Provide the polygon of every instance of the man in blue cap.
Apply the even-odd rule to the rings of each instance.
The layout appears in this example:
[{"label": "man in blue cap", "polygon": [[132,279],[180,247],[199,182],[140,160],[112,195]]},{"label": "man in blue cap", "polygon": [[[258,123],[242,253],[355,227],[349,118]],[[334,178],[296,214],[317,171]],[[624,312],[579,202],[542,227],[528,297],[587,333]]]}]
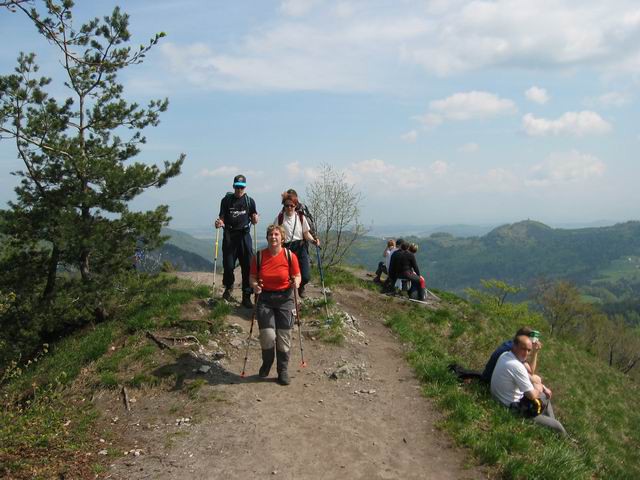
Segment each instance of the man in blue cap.
[{"label": "man in blue cap", "polygon": [[246,187],[246,177],[242,175],[235,175],[233,182],[234,192],[227,193],[221,201],[219,216],[215,223],[215,228],[224,228],[223,243],[222,247],[224,272],[223,277],[223,283],[225,287],[223,298],[229,302],[232,298],[232,292],[235,279],[234,272],[236,261],[240,263],[242,275],[242,305],[247,308],[252,308],[251,295],[252,291],[249,281],[250,262],[253,254],[252,241],[250,230],[251,224],[257,224],[259,219],[254,200],[245,193]]}]

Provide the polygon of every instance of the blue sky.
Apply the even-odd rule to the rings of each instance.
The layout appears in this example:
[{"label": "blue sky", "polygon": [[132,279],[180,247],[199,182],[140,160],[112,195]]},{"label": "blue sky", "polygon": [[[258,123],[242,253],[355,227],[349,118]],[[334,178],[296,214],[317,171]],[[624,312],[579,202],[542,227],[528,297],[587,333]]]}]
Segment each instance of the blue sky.
[{"label": "blue sky", "polygon": [[[512,0],[480,1],[343,0],[165,1],[130,0],[119,4],[130,14],[134,44],[143,43],[159,30],[168,34],[141,65],[128,69],[121,77],[128,99],[142,102],[155,97],[169,97],[171,103],[158,128],[147,131],[148,142],[139,160],[155,164],[187,154],[182,175],[164,188],[147,193],[134,204],[138,209],[168,203],[175,228],[209,226],[235,173],[244,173],[264,222],[272,220],[279,208],[279,192],[292,187],[303,194],[321,162],[331,164],[363,193],[362,222],[377,225],[402,224],[500,223],[532,218],[551,224],[640,218],[639,159],[640,4],[636,1]],[[0,74],[11,73],[20,50],[37,52],[43,75],[57,76],[56,52],[40,38],[24,16],[1,11]],[[10,140],[0,140],[0,203],[11,199],[15,178],[8,173],[21,168]],[[118,1],[77,1],[76,21],[109,13]],[[53,81],[54,95],[65,95],[61,83]]]}]

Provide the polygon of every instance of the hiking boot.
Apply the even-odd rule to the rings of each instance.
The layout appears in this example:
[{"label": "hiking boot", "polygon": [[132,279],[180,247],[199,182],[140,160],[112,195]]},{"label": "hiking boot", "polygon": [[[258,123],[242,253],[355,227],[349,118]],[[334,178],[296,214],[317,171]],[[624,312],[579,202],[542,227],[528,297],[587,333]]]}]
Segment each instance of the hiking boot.
[{"label": "hiking boot", "polygon": [[379,284],[383,283],[381,281],[381,278],[378,276],[377,276],[373,278],[373,283]]},{"label": "hiking boot", "polygon": [[259,377],[264,378],[268,377],[271,368],[274,360],[275,352],[274,348],[266,350],[262,349],[262,359],[263,363],[259,370]]},{"label": "hiking boot", "polygon": [[277,364],[277,370],[278,374],[277,383],[284,386],[289,385],[290,381],[288,373],[289,352],[284,352],[276,350]]},{"label": "hiking boot", "polygon": [[242,301],[241,303],[243,307],[250,309],[252,309],[254,305],[253,304],[251,300],[251,294],[249,293],[243,292],[242,297]]},{"label": "hiking boot", "polygon": [[233,289],[228,287],[226,288],[225,289],[222,298],[230,303],[233,299],[232,295]]},{"label": "hiking boot", "polygon": [[306,296],[305,292],[305,288],[304,286],[300,286],[298,289],[298,296],[301,298],[305,298]]}]

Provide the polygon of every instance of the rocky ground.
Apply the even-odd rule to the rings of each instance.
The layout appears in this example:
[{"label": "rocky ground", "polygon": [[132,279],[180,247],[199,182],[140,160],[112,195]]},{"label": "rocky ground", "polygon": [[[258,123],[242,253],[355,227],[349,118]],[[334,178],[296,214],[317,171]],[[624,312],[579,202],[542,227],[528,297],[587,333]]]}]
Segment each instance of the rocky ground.
[{"label": "rocky ground", "polygon": [[[421,395],[420,386],[403,358],[402,347],[382,322],[380,313],[394,307],[394,300],[363,290],[339,290],[333,293],[334,309],[344,312],[346,339],[340,347],[320,341],[309,320],[302,331],[307,368],[301,366],[298,330],[294,336],[291,370],[292,384],[284,388],[275,383],[275,365],[270,379],[261,379],[256,375],[260,364],[260,348],[256,339],[250,342],[246,378],[240,377],[252,312],[237,306],[226,320],[231,327],[217,341],[176,358],[167,355],[167,363],[157,369],[181,373],[172,388],[154,388],[136,391],[129,412],[123,410],[115,392],[106,391],[96,401],[102,411],[106,440],[105,450],[119,448],[127,455],[116,455],[103,474],[106,479],[243,479],[267,477],[289,479],[472,479],[487,478],[487,473],[469,464],[467,452],[454,447],[448,437],[436,427],[440,417],[431,402]],[[176,397],[176,391],[184,389],[184,382],[200,387],[190,396]],[[204,273],[185,274],[196,282],[211,284],[211,276]],[[310,297],[320,297],[321,291],[313,286],[308,289]]]}]

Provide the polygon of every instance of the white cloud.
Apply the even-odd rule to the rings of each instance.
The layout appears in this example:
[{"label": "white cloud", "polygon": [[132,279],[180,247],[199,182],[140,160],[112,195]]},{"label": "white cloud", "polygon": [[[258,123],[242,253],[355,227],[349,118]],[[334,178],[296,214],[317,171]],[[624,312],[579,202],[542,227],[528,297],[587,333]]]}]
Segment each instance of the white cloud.
[{"label": "white cloud", "polygon": [[[163,44],[160,48],[175,79],[182,76],[190,83],[204,89],[219,90],[308,90],[331,91],[366,91],[372,88],[372,79],[363,71],[359,71],[358,64],[346,54],[338,57],[334,57],[335,46],[323,39],[316,42],[317,32],[306,32],[302,29],[293,28],[287,32],[280,32],[296,39],[291,42],[302,46],[307,42],[316,44],[316,50],[313,54],[304,47],[293,47],[289,50],[283,51],[260,44],[258,38],[249,41],[256,44],[250,55],[232,55],[215,52],[207,46],[201,43],[184,46],[167,43]],[[273,42],[280,41],[274,37]]]},{"label": "white cloud", "polygon": [[531,114],[526,114],[523,118],[523,127],[525,132],[531,136],[560,135],[569,135],[580,136],[606,134],[612,130],[612,126],[598,114],[592,111],[583,111],[579,112],[567,112],[555,120],[535,117]]},{"label": "white cloud", "polygon": [[432,129],[446,121],[465,121],[477,119],[486,119],[498,116],[517,113],[517,109],[514,102],[508,99],[502,98],[495,94],[481,91],[464,92],[456,93],[448,97],[430,102],[428,112],[423,115],[412,117],[421,123],[426,130]]},{"label": "white cloud", "polygon": [[471,185],[469,189],[473,191],[497,193],[512,192],[519,190],[521,187],[522,183],[520,179],[513,171],[503,168],[493,168],[480,175],[475,185]]},{"label": "white cloud", "polygon": [[599,2],[582,2],[578,5],[570,0],[498,0],[490,2],[473,0],[446,3],[436,12],[432,13],[434,32],[430,43],[408,45],[403,52],[405,58],[420,64],[429,71],[442,75],[492,66],[520,68],[525,65],[531,68],[562,69],[579,65],[595,65],[603,69],[609,69],[638,50],[637,46],[629,47],[639,36],[637,25],[638,11],[637,4],[629,0],[615,0],[605,6]]},{"label": "white cloud", "polygon": [[584,66],[603,73],[640,72],[640,11],[635,0],[611,0],[606,4],[594,1],[577,3],[572,0],[459,0],[424,2],[413,0],[390,3],[382,0],[327,2],[316,0],[283,0],[279,5],[282,16],[251,24],[251,28],[241,34],[234,44],[207,44],[205,53],[199,44],[161,47],[173,71],[200,87],[215,89],[268,89],[346,91],[397,90],[401,84],[398,80],[412,81],[417,65],[429,74],[446,75],[487,68],[565,70]]},{"label": "white cloud", "polygon": [[501,115],[516,113],[517,109],[513,101],[501,98],[495,94],[479,91],[473,91],[469,92],[457,93],[443,99],[431,101],[429,105],[430,111],[446,119],[458,121],[489,118]]},{"label": "white cloud", "polygon": [[296,17],[304,15],[308,13],[319,3],[318,0],[283,0],[281,3],[280,8],[283,13],[287,15]]},{"label": "white cloud", "polygon": [[[229,182],[231,183],[234,176],[239,174],[243,174],[248,177],[250,176],[259,177],[263,176],[264,172],[261,171],[242,168],[235,166],[221,166],[213,169],[209,169],[203,168],[197,175],[197,177],[229,177]],[[248,178],[249,182],[250,178]]]},{"label": "white cloud", "polygon": [[334,10],[334,14],[338,17],[344,19],[348,18],[352,16],[356,13],[356,8],[352,3],[346,2],[340,2],[335,6]]},{"label": "white cloud", "polygon": [[592,106],[598,106],[606,108],[621,107],[631,103],[633,98],[631,94],[621,92],[611,91],[594,98],[590,98],[586,100],[585,104]]},{"label": "white cloud", "polygon": [[418,191],[433,183],[435,179],[445,177],[448,171],[448,163],[439,160],[423,167],[407,166],[399,164],[387,163],[379,159],[370,159],[349,164],[344,171],[347,181],[361,186],[368,189],[373,189],[378,193],[384,195],[394,195],[399,191]]},{"label": "white cloud", "polygon": [[401,138],[404,141],[408,143],[413,143],[417,140],[418,134],[418,132],[414,129],[402,135]]},{"label": "white cloud", "polygon": [[432,129],[442,124],[443,120],[442,116],[437,114],[431,113],[427,113],[419,116],[414,116],[413,118],[421,123],[426,130]]},{"label": "white cloud", "polygon": [[599,159],[593,155],[582,153],[576,150],[569,151],[571,152],[555,153],[549,155],[545,161],[533,167],[525,184],[534,187],[542,187],[553,186],[584,181],[603,175],[606,169],[606,165]]},{"label": "white cloud", "polygon": [[318,176],[319,172],[315,168],[309,167],[302,167],[299,162],[293,162],[286,165],[285,167],[287,175],[290,180],[296,180],[311,181],[315,180]]},{"label": "white cloud", "polygon": [[472,142],[459,146],[458,150],[459,152],[464,153],[471,154],[476,152],[480,150],[480,146],[476,143]]},{"label": "white cloud", "polygon": [[533,86],[524,92],[527,99],[533,102],[540,104],[546,104],[549,100],[549,96],[546,89],[535,86]]},{"label": "white cloud", "polygon": [[436,176],[442,176],[448,173],[449,168],[448,164],[444,161],[441,160],[437,160],[431,164],[429,168],[432,173]]},{"label": "white cloud", "polygon": [[203,177],[228,177],[226,176],[232,177],[238,174],[239,168],[235,166],[221,166],[214,169],[203,169],[199,172],[198,176]]}]

